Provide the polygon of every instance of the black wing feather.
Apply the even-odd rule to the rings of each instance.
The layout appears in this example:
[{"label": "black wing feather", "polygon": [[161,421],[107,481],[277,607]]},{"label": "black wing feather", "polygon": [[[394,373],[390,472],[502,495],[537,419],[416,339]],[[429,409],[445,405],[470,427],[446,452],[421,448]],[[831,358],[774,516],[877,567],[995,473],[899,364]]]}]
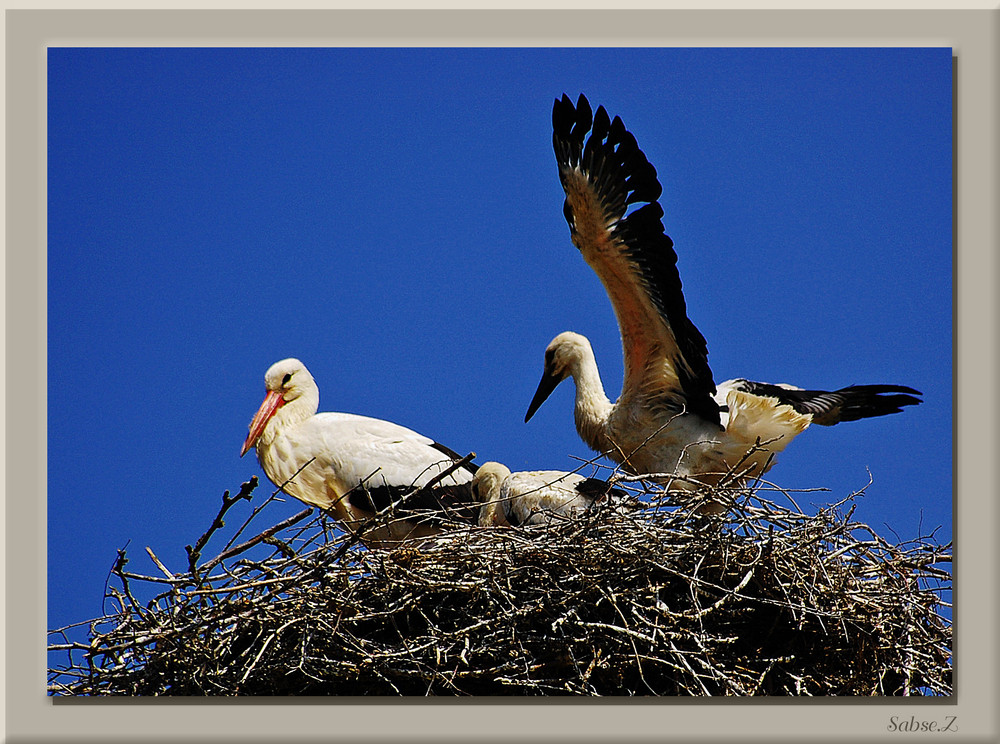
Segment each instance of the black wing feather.
[{"label": "black wing feather", "polygon": [[[435,441],[430,444],[431,447],[446,455],[455,462],[463,460],[463,456],[446,446]],[[478,471],[478,466],[472,461],[461,464],[460,468],[468,472],[473,475]]]},{"label": "black wing feather", "polygon": [[[688,317],[672,241],[665,233],[662,221],[663,211],[657,200],[663,192],[655,170],[617,115],[611,122],[602,105],[592,117],[589,101],[581,94],[576,105],[565,94],[553,106],[553,144],[564,187],[563,169],[579,168],[587,174],[588,180],[609,216],[617,220],[612,230],[625,247],[628,257],[639,268],[638,280],[675,338],[682,360],[673,361],[689,410],[711,421],[719,422],[719,408],[714,400],[715,384],[708,362],[707,342]],[[575,225],[568,200],[564,205],[564,213],[572,231]],[[626,215],[628,205],[644,204]],[[584,145],[586,132],[594,130]]]},{"label": "black wing feather", "polygon": [[596,500],[600,499],[606,496],[616,500],[625,499],[628,497],[628,493],[621,489],[612,487],[607,481],[595,478],[586,478],[575,485],[575,490],[583,496]]},{"label": "black wing feather", "polygon": [[[350,491],[347,497],[352,506],[372,514],[405,500],[395,513],[396,517],[411,519],[419,523],[440,524],[449,520],[456,520],[473,524],[477,522],[480,505],[473,494],[471,481],[460,484],[440,484],[415,491],[411,485],[392,485],[384,483],[364,484]],[[432,442],[431,446],[455,462],[462,461],[464,457],[442,443]],[[474,475],[479,467],[472,462],[465,462],[459,468]]]},{"label": "black wing feather", "polygon": [[393,513],[393,517],[409,519],[417,523],[439,525],[452,520],[470,524],[476,523],[480,506],[475,500],[470,482],[456,485],[439,485],[416,491],[411,487],[389,485],[385,484],[360,486],[350,491],[347,498],[351,505],[372,515],[387,508],[391,504],[399,504],[405,497],[405,502]]}]

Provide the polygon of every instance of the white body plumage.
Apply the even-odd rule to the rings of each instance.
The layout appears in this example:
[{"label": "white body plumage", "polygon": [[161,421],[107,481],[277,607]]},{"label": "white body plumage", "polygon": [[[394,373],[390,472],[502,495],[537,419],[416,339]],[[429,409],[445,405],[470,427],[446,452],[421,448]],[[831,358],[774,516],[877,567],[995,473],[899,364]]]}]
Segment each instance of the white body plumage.
[{"label": "white body plumage", "polygon": [[604,499],[619,501],[624,494],[613,489],[607,482],[573,473],[552,470],[511,472],[506,466],[495,462],[488,462],[479,467],[473,482],[473,487],[479,501],[483,503],[479,516],[479,526],[507,526],[538,525],[580,518],[598,502]]},{"label": "white body plumage", "polygon": [[[310,505],[325,509],[352,531],[364,526],[383,507],[431,481],[462,458],[427,437],[392,422],[346,413],[317,413],[320,391],[302,362],[289,358],[273,365],[264,376],[268,394],[254,418],[241,454],[255,446],[259,462],[269,479],[288,494]],[[472,466],[462,466],[440,480],[429,495],[411,508],[365,531],[365,542],[371,546],[383,546],[438,533],[448,520],[468,518],[473,500],[471,494]]]}]

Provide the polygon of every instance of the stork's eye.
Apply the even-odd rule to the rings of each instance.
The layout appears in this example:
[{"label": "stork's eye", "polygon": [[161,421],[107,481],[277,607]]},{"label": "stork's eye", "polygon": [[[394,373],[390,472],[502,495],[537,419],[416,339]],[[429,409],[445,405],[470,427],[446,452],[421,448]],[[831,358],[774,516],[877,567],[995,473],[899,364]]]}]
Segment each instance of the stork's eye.
[{"label": "stork's eye", "polygon": [[292,376],[292,374],[291,373],[287,373],[283,378],[282,382],[282,386],[287,386],[291,380]]}]

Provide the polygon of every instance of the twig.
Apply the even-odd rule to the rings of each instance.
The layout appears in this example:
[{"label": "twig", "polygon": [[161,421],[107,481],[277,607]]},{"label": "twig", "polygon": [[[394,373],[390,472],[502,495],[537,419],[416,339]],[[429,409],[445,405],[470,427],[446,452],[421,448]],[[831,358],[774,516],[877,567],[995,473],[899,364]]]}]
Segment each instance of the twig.
[{"label": "twig", "polygon": [[277,533],[298,523],[313,513],[314,508],[310,507],[265,530],[253,538],[225,551],[201,566],[202,571],[208,573],[222,561],[246,551]]},{"label": "twig", "polygon": [[145,547],[146,551],[154,563],[161,571],[165,575],[167,579],[173,581],[177,578],[168,570],[166,568],[154,553],[152,549],[148,546]]},{"label": "twig", "polygon": [[201,551],[215,532],[224,526],[223,517],[233,505],[244,499],[249,501],[252,497],[252,493],[259,481],[255,475],[247,482],[243,483],[239,492],[236,496],[230,498],[230,493],[227,489],[223,495],[221,508],[208,530],[196,541],[194,547],[186,546],[189,562],[189,570],[192,575],[197,576],[197,562],[201,555]]}]

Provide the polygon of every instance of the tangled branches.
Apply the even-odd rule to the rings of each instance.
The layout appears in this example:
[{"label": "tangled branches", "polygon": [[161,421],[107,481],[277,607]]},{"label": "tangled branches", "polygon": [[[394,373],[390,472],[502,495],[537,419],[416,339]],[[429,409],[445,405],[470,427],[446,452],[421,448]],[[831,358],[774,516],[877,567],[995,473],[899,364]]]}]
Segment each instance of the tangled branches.
[{"label": "tangled branches", "polygon": [[[365,550],[351,536],[332,530],[326,516],[307,510],[241,544],[230,543],[215,559],[198,563],[224,512],[251,495],[255,480],[225,504],[214,525],[190,552],[189,571],[174,575],[155,559],[162,577],[125,572],[124,554],[114,572],[120,587],[109,589],[118,611],[90,623],[88,642],[70,641],[71,628],[51,632],[50,651],[65,651],[70,662],[49,672],[51,695],[951,695],[951,624],[940,614],[950,593],[950,549],[927,537],[892,545],[852,518],[854,496],[811,516],[764,499],[765,489],[729,493],[735,506],[724,520],[672,505],[653,486],[634,490],[640,509],[599,508],[585,518],[537,528],[460,528],[396,550]],[[138,583],[167,589],[145,605],[135,597]],[[246,556],[265,544],[270,550],[257,560]]]}]

